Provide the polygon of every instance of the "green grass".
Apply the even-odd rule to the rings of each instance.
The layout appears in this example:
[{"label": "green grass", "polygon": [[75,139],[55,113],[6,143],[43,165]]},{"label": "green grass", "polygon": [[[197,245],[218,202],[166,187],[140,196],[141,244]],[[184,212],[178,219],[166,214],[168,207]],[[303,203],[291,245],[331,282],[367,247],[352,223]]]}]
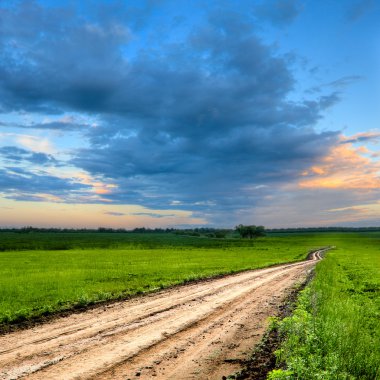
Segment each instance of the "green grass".
[{"label": "green grass", "polygon": [[[119,234],[93,234],[71,238],[70,234],[65,238],[73,248],[77,242],[79,247],[68,250],[36,250],[39,244],[47,244],[48,238],[42,234],[30,234],[26,237],[22,236],[22,244],[32,245],[34,250],[0,252],[0,324],[8,324],[79,306],[83,306],[103,300],[118,299],[200,278],[267,266],[275,264],[303,259],[313,246],[307,237],[266,237],[252,241],[236,239],[214,239],[183,237],[170,234]],[[108,248],[82,248],[90,243],[90,236],[94,246],[112,241]],[[47,234],[49,239],[62,238],[63,234]],[[10,236],[16,241],[17,236]],[[20,245],[13,244],[18,249]]]},{"label": "green grass", "polygon": [[0,231],[0,251],[27,250],[60,250],[81,249],[104,248],[146,248],[151,249],[173,247],[189,247],[212,248],[239,247],[243,246],[248,247],[252,246],[252,241],[248,239],[230,238],[222,239],[184,235],[179,235],[175,233],[160,233],[148,232],[144,233],[126,232],[76,232],[8,232]]},{"label": "green grass", "polygon": [[315,279],[302,294],[295,314],[280,323],[280,329],[286,339],[279,352],[279,359],[287,369],[272,372],[270,379],[380,379],[380,233],[311,233],[276,235],[252,240],[207,238],[203,237],[180,236],[168,233],[159,234],[107,233],[19,233],[0,233],[0,320],[0,327],[4,328],[10,324],[52,313],[111,299],[120,299],[201,278],[303,259],[311,249],[329,245],[336,246],[317,267]]},{"label": "green grass", "polygon": [[[363,234],[339,234],[332,236],[337,248],[329,253],[324,261],[318,264],[315,279],[300,297],[298,306],[294,314],[280,323],[280,330],[286,339],[278,353],[279,360],[286,365],[286,370],[275,370],[268,378],[272,380],[279,379],[335,379],[380,379],[380,233],[365,233]],[[318,240],[323,244],[326,240],[326,235],[321,235]]]},{"label": "green grass", "polygon": [[182,236],[171,233],[140,233],[126,232],[116,233],[104,232],[100,233],[96,232],[31,232],[27,233],[19,232],[4,232],[0,231],[0,251],[19,250],[66,250],[78,248],[82,249],[103,248],[134,248],[138,247],[143,248],[176,247],[221,247],[238,245],[239,246],[247,246],[251,245],[250,241],[237,239],[216,239],[202,238],[190,236]]}]

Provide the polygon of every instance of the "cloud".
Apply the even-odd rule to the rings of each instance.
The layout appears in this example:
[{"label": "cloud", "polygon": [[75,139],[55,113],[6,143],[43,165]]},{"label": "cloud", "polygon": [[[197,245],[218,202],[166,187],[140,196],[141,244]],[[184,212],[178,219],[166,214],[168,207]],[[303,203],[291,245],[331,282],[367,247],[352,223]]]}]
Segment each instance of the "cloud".
[{"label": "cloud", "polygon": [[358,133],[352,136],[348,137],[344,137],[341,139],[341,143],[344,144],[359,143],[366,142],[370,141],[374,143],[378,143],[380,138],[380,132],[372,131],[368,131],[370,132],[366,132]]},{"label": "cloud", "polygon": [[33,129],[50,130],[56,130],[64,132],[71,131],[82,131],[92,126],[88,124],[72,122],[71,120],[58,120],[54,121],[39,123],[22,124],[18,123],[10,123],[0,122],[0,126],[4,127],[13,128]]},{"label": "cloud", "polygon": [[263,197],[260,203],[254,208],[249,208],[238,217],[244,223],[253,222],[262,224],[268,227],[301,227],[332,226],[359,226],[364,225],[371,226],[378,225],[379,219],[379,207],[370,206],[378,201],[379,193],[377,189],[370,189],[365,192],[352,189],[330,188],[303,188],[293,185],[285,185],[277,188],[275,193],[271,197],[267,198]]},{"label": "cloud", "polygon": [[109,211],[104,212],[105,215],[116,216],[122,216],[126,215],[125,213],[117,212]]},{"label": "cloud", "polygon": [[[97,183],[83,179],[66,180],[52,176],[4,171],[10,183],[0,183],[4,188],[32,196],[34,192],[63,197],[65,201],[106,202],[117,204],[138,204],[155,209],[193,210],[194,214],[214,222],[228,218],[231,222],[247,209],[273,193],[273,187],[298,180],[301,173],[318,164],[339,142],[339,134],[335,132],[318,132],[313,128],[327,109],[340,101],[339,92],[333,91],[323,96],[289,101],[296,81],[287,59],[259,38],[254,27],[254,17],[246,9],[226,11],[207,8],[207,17],[174,40],[169,40],[156,29],[141,32],[142,45],[136,47],[136,33],[147,26],[116,15],[112,4],[97,6],[89,17],[85,17],[74,7],[45,7],[33,2],[20,2],[16,7],[0,9],[0,111],[55,113],[61,116],[69,112],[96,117],[99,121],[96,128],[74,119],[24,124],[29,128],[60,130],[81,130],[88,141],[88,147],[75,150],[69,163],[99,179]],[[275,1],[256,9],[256,13],[281,26],[291,22],[301,10],[296,1]],[[30,138],[20,142],[30,149],[39,141]],[[118,14],[126,15],[122,3],[118,3]],[[147,34],[154,35],[152,44],[144,40]],[[17,157],[29,157],[19,151]],[[354,78],[347,77],[341,82],[348,82]],[[151,8],[138,11],[151,13]]]},{"label": "cloud", "polygon": [[6,167],[0,170],[0,192],[5,194],[5,198],[21,200],[38,201],[46,201],[48,197],[52,198],[56,201],[68,201],[82,194],[82,195],[90,190],[90,186],[71,180],[58,177],[41,172],[37,174],[19,167]]},{"label": "cloud", "polygon": [[29,150],[41,152],[48,154],[56,153],[56,150],[52,145],[51,141],[47,138],[43,138],[32,135],[20,134],[15,134],[16,140],[16,142],[24,147],[29,149]]},{"label": "cloud", "polygon": [[342,77],[330,82],[321,84],[317,86],[315,86],[307,90],[306,92],[312,94],[319,93],[327,89],[332,89],[334,90],[333,94],[335,94],[335,96],[339,97],[342,92],[349,86],[365,79],[365,77],[364,76],[356,75],[349,75],[351,76],[346,76]]},{"label": "cloud", "polygon": [[342,89],[352,84],[363,80],[365,77],[358,75],[351,75],[349,76],[345,76],[336,80],[333,81],[325,85],[326,86],[332,87],[336,89]]},{"label": "cloud", "polygon": [[130,215],[139,216],[148,216],[154,218],[162,218],[171,217],[175,217],[178,215],[174,214],[166,214],[152,213],[140,212],[138,213],[130,213]]},{"label": "cloud", "polygon": [[[353,136],[340,136],[339,142],[330,148],[329,152],[317,162],[301,173],[297,180],[292,182],[282,183],[272,189],[265,189],[261,195],[260,201],[253,207],[239,210],[238,219],[244,223],[252,221],[270,227],[338,226],[373,226],[379,223],[380,169],[380,162],[373,158],[373,153],[363,146],[356,146],[352,144],[360,140],[361,134]],[[374,132],[372,137],[376,137]]]},{"label": "cloud", "polygon": [[[91,148],[78,150],[71,163],[95,175],[102,175],[117,181],[119,189],[105,196],[116,202],[130,202],[134,200],[150,207],[162,208],[176,200],[178,208],[200,210],[206,213],[217,213],[219,209],[230,212],[257,201],[257,191],[251,191],[254,186],[272,185],[297,178],[298,174],[327,152],[330,146],[336,143],[338,136],[335,132],[316,133],[312,127],[322,116],[323,111],[340,100],[336,93],[310,100],[303,100],[297,103],[287,101],[286,97],[292,89],[294,79],[283,58],[276,57],[271,48],[263,44],[247,26],[239,24],[244,18],[214,13],[207,24],[190,34],[189,43],[193,47],[190,67],[188,53],[179,49],[173,61],[171,48],[161,52],[160,59],[152,66],[149,59],[139,62],[139,68],[134,77],[134,96],[139,99],[131,116],[122,114],[104,119],[103,124],[89,132]],[[139,88],[144,95],[139,98]]]},{"label": "cloud", "polygon": [[23,162],[28,162],[32,164],[45,166],[46,165],[58,165],[59,163],[52,155],[39,152],[35,152],[27,150],[12,146],[7,146],[3,147],[0,147],[0,155],[7,161],[11,161],[20,163]]},{"label": "cloud", "polygon": [[380,188],[380,162],[364,156],[370,153],[367,148],[363,147],[354,148],[347,140],[343,145],[339,145],[331,149],[330,153],[322,159],[320,163],[307,170],[303,173],[304,178],[299,181],[299,186],[303,188],[311,188],[352,189],[366,191]]},{"label": "cloud", "polygon": [[365,203],[359,204],[355,204],[352,206],[345,207],[328,210],[329,212],[338,214],[342,215],[346,218],[342,225],[355,225],[374,226],[379,225],[380,219],[379,221],[380,203],[373,198],[369,198]]},{"label": "cloud", "polygon": [[288,25],[293,22],[300,12],[301,12],[302,8],[301,2],[298,0],[267,0],[254,7],[254,14],[261,20],[265,20],[276,26],[282,27]]},{"label": "cloud", "polygon": [[[128,67],[119,50],[130,40],[128,28],[116,22],[92,23],[70,7],[44,7],[36,2],[21,2],[17,6],[0,8],[0,50],[2,58],[0,68],[0,91],[3,110],[16,110],[21,109],[44,112],[58,112],[66,104],[82,109],[95,110],[106,103],[113,94],[115,83]],[[117,75],[111,74],[117,71]]]}]

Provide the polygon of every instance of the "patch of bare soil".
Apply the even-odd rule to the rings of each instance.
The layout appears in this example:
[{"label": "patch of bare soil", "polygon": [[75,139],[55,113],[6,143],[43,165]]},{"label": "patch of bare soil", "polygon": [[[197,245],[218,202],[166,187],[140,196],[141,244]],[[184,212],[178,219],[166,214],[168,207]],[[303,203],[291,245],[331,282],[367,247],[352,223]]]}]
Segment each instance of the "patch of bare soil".
[{"label": "patch of bare soil", "polygon": [[[248,379],[261,380],[265,380],[270,371],[276,368],[276,359],[275,352],[279,347],[282,339],[277,328],[275,327],[267,331],[259,344],[255,346],[251,357],[242,364],[242,368],[238,373],[230,375],[229,379],[244,380]],[[278,312],[276,315],[280,320],[290,315],[295,308],[298,294],[305,287],[312,277],[312,273],[309,274],[303,283],[296,285],[287,295],[282,305],[278,308]]]},{"label": "patch of bare soil", "polygon": [[286,295],[295,283],[303,282],[308,273],[320,258],[319,250],[307,261],[258,270],[244,272],[209,281],[176,287],[146,296],[95,308],[86,312],[57,319],[46,324],[0,336],[0,379],[115,379],[217,379],[239,370],[250,356],[252,347],[260,341],[267,327],[267,317],[276,314]]}]

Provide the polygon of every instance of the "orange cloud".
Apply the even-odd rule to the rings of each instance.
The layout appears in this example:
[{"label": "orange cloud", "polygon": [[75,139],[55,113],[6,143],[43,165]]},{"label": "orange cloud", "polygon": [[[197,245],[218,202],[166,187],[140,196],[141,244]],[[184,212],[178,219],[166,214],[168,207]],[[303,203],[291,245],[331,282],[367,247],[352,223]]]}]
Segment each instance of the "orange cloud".
[{"label": "orange cloud", "polygon": [[[350,143],[344,143],[333,148],[327,156],[323,158],[319,164],[312,167],[308,170],[302,173],[302,179],[299,183],[300,188],[328,188],[335,189],[339,188],[344,189],[373,189],[380,188],[380,162],[367,157],[372,153],[365,147],[355,147]],[[342,138],[342,141],[347,141],[348,138]]]},{"label": "orange cloud", "polygon": [[87,185],[91,185],[95,194],[99,194],[99,195],[112,193],[113,189],[119,187],[115,184],[109,184],[99,181],[95,180],[88,174],[83,172],[81,173],[76,174],[76,177],[80,179],[82,183],[83,183]]}]

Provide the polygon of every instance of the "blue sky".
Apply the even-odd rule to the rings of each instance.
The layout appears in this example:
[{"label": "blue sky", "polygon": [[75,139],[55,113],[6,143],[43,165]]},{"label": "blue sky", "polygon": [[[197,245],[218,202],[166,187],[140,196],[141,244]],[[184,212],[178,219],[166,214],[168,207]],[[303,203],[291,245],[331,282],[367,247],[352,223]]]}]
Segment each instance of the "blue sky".
[{"label": "blue sky", "polygon": [[380,40],[379,25],[380,3],[374,0],[320,1],[295,0],[239,1],[152,1],[4,1],[0,3],[0,226],[136,227],[181,226],[205,225],[231,227],[239,223],[260,224],[270,227],[348,225],[380,225],[378,144],[379,140]]}]

